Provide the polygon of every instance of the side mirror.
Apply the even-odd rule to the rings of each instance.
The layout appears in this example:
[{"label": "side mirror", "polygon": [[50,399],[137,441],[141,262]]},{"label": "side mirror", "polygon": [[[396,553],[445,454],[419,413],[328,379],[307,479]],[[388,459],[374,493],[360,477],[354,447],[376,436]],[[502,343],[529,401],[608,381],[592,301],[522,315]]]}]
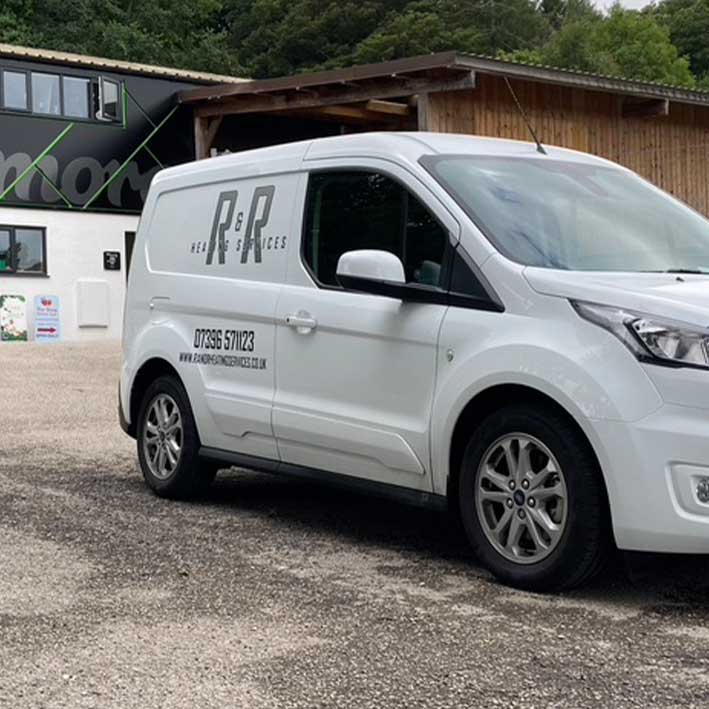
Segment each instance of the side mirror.
[{"label": "side mirror", "polygon": [[337,280],[343,287],[353,290],[402,299],[406,282],[403,264],[397,256],[388,252],[380,250],[357,250],[344,253],[339,259],[336,272]]},{"label": "side mirror", "polygon": [[403,264],[396,255],[382,250],[357,250],[344,253],[339,259],[336,272],[338,279],[347,278],[365,279],[372,281],[383,281],[402,285],[406,283]]},{"label": "side mirror", "polygon": [[[349,290],[383,296],[414,303],[449,304],[448,294],[440,288],[422,283],[407,283],[403,264],[397,256],[383,250],[357,250],[344,253],[339,259],[336,271],[336,277],[341,286]],[[439,278],[440,274],[436,271],[440,266],[425,261],[422,268],[428,270],[430,279]]]}]

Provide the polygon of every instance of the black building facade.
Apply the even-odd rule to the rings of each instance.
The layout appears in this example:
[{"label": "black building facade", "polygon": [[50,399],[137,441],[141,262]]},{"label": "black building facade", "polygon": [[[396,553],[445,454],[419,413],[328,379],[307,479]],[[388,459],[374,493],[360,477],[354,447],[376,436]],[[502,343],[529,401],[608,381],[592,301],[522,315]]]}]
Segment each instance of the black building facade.
[{"label": "black building facade", "polygon": [[[158,67],[139,65],[68,54],[0,45],[0,340],[33,339],[38,302],[58,302],[61,339],[116,338],[120,333],[126,277],[137,221],[152,177],[162,168],[195,159],[192,109],[177,101],[181,91],[237,79]],[[13,334],[3,338],[4,330]]]}]

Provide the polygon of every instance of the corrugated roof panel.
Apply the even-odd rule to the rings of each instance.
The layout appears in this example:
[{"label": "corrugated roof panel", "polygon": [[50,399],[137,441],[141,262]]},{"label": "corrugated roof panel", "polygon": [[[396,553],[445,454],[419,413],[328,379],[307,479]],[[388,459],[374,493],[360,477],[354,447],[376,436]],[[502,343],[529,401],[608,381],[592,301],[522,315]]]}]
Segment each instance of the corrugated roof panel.
[{"label": "corrugated roof panel", "polygon": [[276,78],[190,89],[180,93],[180,101],[184,103],[195,103],[224,100],[230,97],[296,91],[303,89],[317,90],[333,85],[367,81],[371,83],[389,80],[393,77],[405,78],[445,73],[458,73],[462,71],[471,71],[569,87],[600,91],[641,98],[664,99],[681,103],[709,106],[709,92],[663,84],[588,73],[545,66],[504,61],[484,56],[460,54],[456,52],[444,52],[392,61]]},{"label": "corrugated roof panel", "polygon": [[43,62],[50,62],[56,64],[138,75],[208,84],[230,84],[242,82],[248,80],[237,77],[130,62],[63,52],[25,47],[0,43],[0,57]]}]

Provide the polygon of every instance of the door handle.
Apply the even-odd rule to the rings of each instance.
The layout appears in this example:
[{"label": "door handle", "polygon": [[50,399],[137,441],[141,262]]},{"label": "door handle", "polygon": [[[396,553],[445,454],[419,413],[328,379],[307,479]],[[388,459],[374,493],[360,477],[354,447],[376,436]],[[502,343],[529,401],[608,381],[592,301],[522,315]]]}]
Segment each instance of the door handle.
[{"label": "door handle", "polygon": [[296,314],[286,316],[285,321],[288,326],[294,328],[300,334],[307,334],[316,328],[318,322],[307,313],[300,312]]}]

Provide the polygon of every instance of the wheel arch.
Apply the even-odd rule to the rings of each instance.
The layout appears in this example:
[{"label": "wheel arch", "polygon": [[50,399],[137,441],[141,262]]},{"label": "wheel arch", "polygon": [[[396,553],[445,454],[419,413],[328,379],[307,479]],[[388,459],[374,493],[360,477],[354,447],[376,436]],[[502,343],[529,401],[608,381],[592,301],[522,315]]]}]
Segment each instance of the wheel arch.
[{"label": "wheel arch", "polygon": [[457,493],[460,470],[466,445],[471,435],[487,416],[510,404],[529,403],[552,409],[567,420],[585,441],[596,465],[604,485],[607,508],[610,514],[611,509],[608,485],[600,458],[591,440],[584,429],[568,409],[546,393],[527,385],[515,384],[497,384],[478,392],[464,407],[456,420],[450,440],[446,493],[450,510],[457,510]]},{"label": "wheel arch", "polygon": [[137,421],[141,402],[146,391],[150,384],[159,377],[168,375],[176,377],[184,387],[184,383],[179,374],[173,365],[165,359],[160,357],[154,357],[145,361],[138,370],[133,380],[130,392],[129,403],[130,422],[128,425],[128,434],[135,438],[137,435]]}]

